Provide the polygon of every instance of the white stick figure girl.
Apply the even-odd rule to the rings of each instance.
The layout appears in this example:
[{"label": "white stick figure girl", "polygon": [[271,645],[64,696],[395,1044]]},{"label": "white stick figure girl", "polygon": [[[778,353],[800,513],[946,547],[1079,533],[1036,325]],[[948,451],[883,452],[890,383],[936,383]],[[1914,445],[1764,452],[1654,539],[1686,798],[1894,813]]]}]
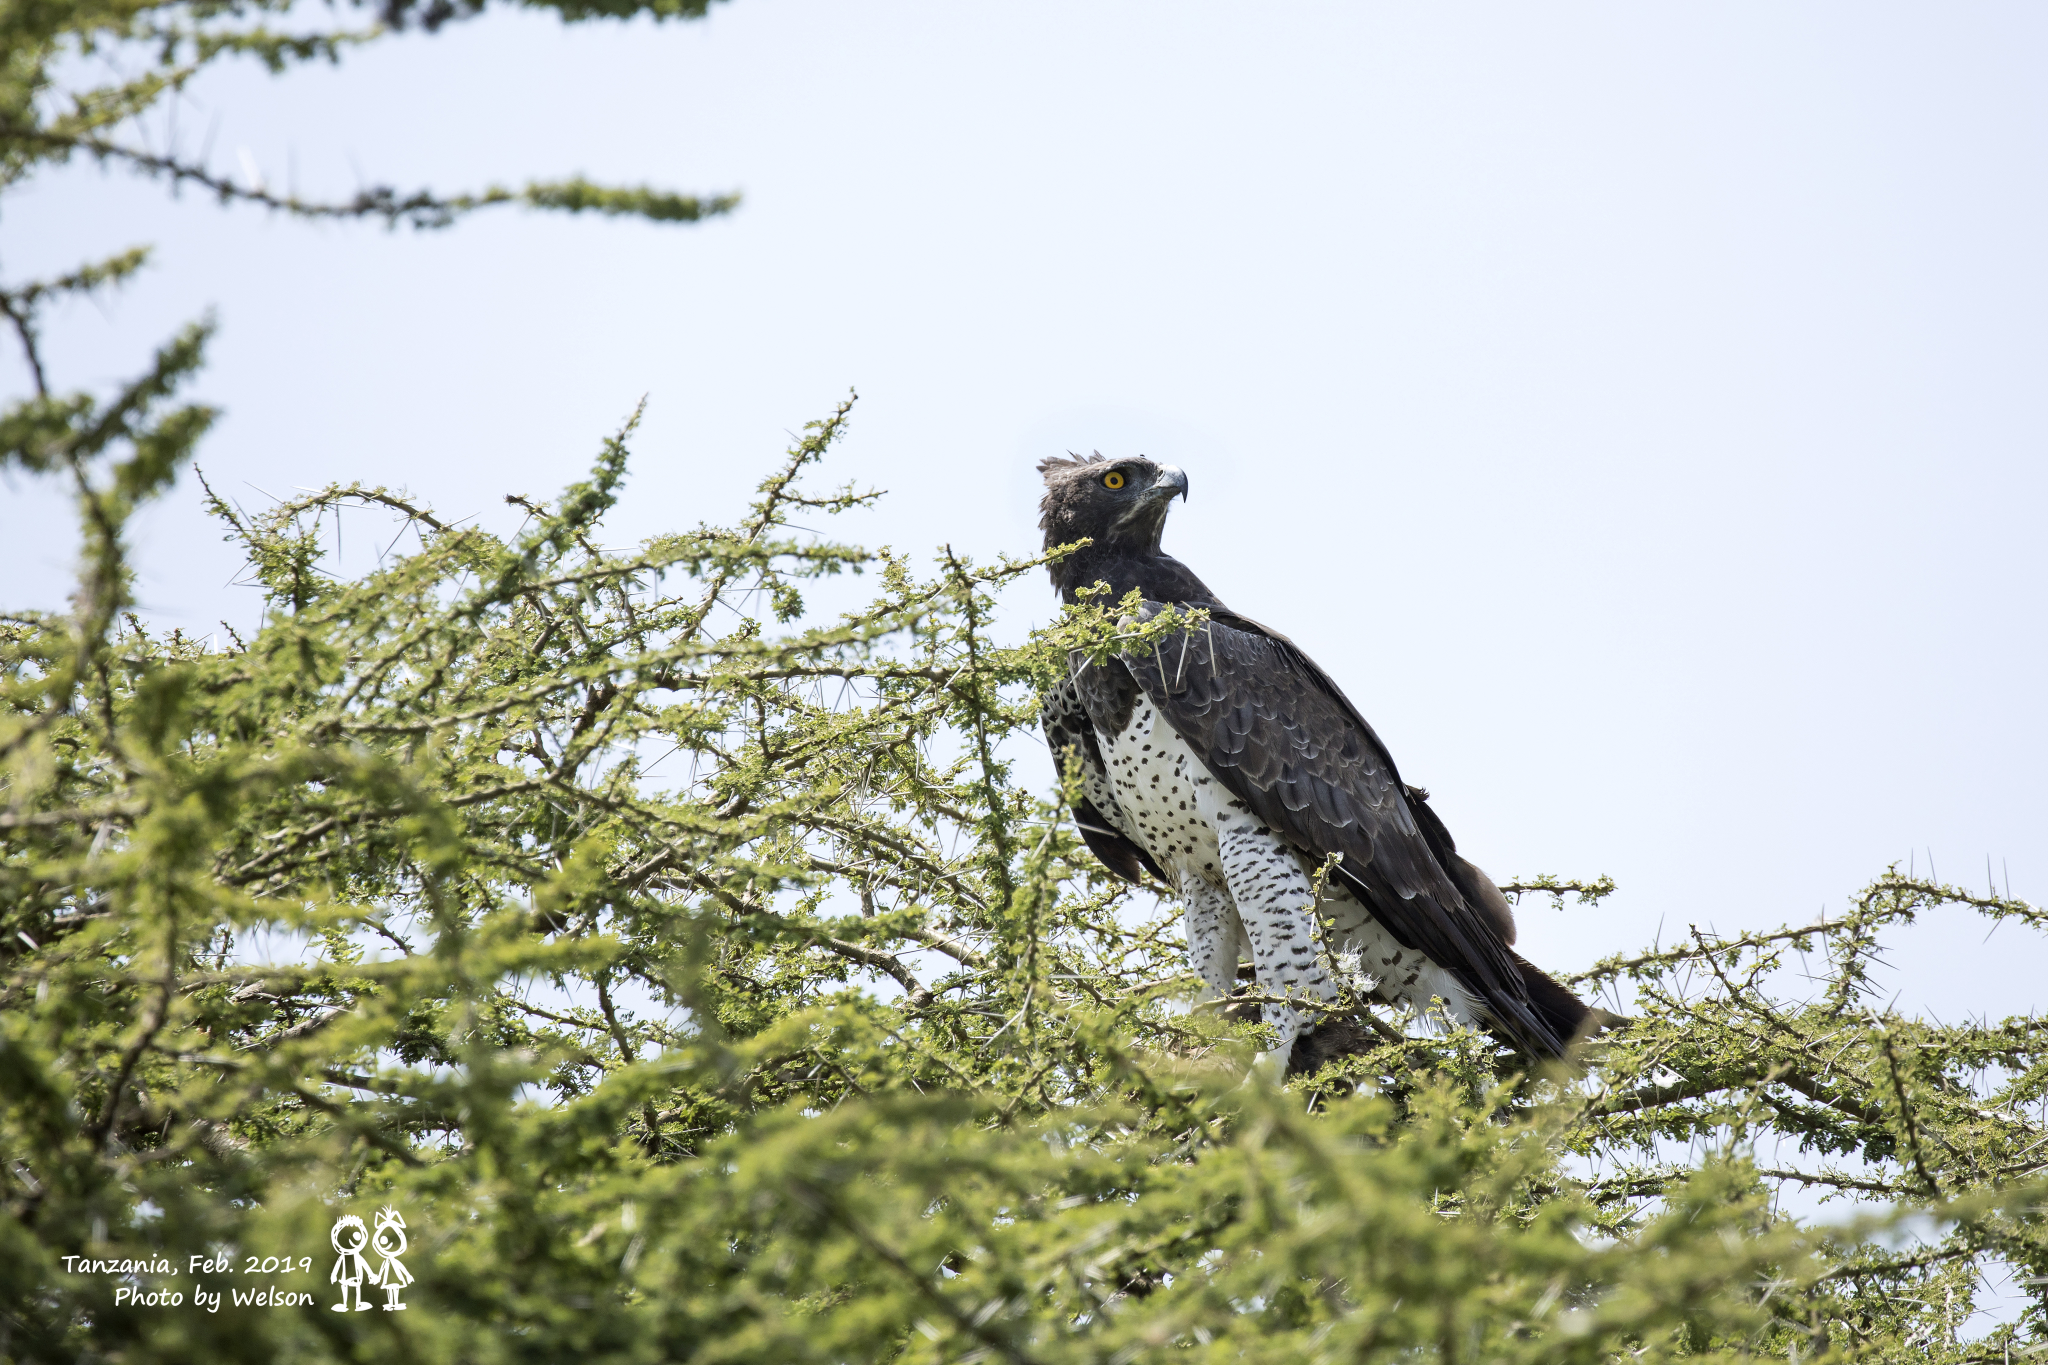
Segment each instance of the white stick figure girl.
[{"label": "white stick figure girl", "polygon": [[333,1311],[342,1312],[349,1311],[351,1293],[355,1299],[355,1311],[369,1311],[372,1306],[362,1299],[363,1282],[377,1283],[380,1275],[370,1269],[365,1258],[361,1253],[369,1238],[362,1220],[351,1213],[338,1218],[330,1231],[330,1240],[339,1257],[330,1276],[330,1282],[341,1284],[342,1302],[333,1306]]},{"label": "white stick figure girl", "polygon": [[377,1273],[377,1280],[385,1290],[387,1301],[382,1307],[387,1311],[403,1311],[409,1306],[397,1301],[401,1288],[413,1282],[414,1278],[399,1259],[407,1250],[404,1218],[396,1209],[387,1206],[376,1215],[376,1228],[372,1247],[384,1261]]}]

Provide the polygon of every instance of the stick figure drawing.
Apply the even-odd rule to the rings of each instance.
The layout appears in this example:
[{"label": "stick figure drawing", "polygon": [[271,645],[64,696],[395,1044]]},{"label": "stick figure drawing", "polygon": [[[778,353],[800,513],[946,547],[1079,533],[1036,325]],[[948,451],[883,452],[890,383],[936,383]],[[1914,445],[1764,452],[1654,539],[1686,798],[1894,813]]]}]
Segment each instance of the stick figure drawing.
[{"label": "stick figure drawing", "polygon": [[382,1307],[387,1311],[403,1311],[409,1306],[398,1301],[400,1290],[414,1280],[399,1258],[408,1250],[403,1216],[394,1208],[387,1206],[377,1214],[373,1248],[384,1262],[377,1272],[377,1279],[385,1290],[387,1301]]},{"label": "stick figure drawing", "polygon": [[332,1307],[334,1312],[350,1311],[350,1298],[353,1293],[355,1311],[369,1311],[372,1306],[362,1299],[363,1282],[378,1283],[379,1275],[371,1270],[362,1252],[370,1238],[361,1219],[351,1214],[338,1218],[331,1230],[330,1241],[339,1257],[330,1276],[330,1282],[341,1285],[342,1301]]}]

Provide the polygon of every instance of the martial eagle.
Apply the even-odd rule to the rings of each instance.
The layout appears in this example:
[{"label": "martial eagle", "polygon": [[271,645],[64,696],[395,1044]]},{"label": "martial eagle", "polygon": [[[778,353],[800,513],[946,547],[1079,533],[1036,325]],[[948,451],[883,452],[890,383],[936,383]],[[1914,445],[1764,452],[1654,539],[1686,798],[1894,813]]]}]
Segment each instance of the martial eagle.
[{"label": "martial eagle", "polygon": [[1106,584],[1112,604],[1138,589],[1145,621],[1167,607],[1207,609],[1208,623],[1096,664],[1079,652],[1044,703],[1042,724],[1057,763],[1080,763],[1081,795],[1072,813],[1088,846],[1115,873],[1134,882],[1147,871],[1179,895],[1192,967],[1216,997],[1235,990],[1240,954],[1249,956],[1278,1044],[1270,1059],[1282,1067],[1340,993],[1320,944],[1312,905],[1317,875],[1329,867],[1319,908],[1330,953],[1356,968],[1374,999],[1413,1009],[1440,997],[1457,1020],[1490,1029],[1533,1057],[1557,1056],[1588,1021],[1588,1007],[1514,951],[1515,927],[1506,897],[1482,871],[1461,856],[1420,789],[1405,786],[1387,749],[1333,680],[1286,637],[1225,607],[1194,573],[1160,548],[1169,504],[1188,492],[1188,478],[1173,465],[1097,457],[1045,460],[1041,524],[1046,548],[1091,542],[1051,565],[1052,580],[1068,604],[1084,589]]}]

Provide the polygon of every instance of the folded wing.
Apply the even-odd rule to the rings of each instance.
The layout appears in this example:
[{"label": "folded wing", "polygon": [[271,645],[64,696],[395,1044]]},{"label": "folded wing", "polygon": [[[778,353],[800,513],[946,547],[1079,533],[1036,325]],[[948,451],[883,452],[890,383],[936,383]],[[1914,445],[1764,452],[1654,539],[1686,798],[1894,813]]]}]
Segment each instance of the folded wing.
[{"label": "folded wing", "polygon": [[[1570,1035],[1572,1010],[1551,997],[1571,998],[1511,950],[1490,907],[1475,906],[1431,844],[1384,745],[1331,679],[1291,642],[1245,618],[1218,611],[1209,622],[1122,661],[1136,683],[1224,786],[1259,820],[1317,863],[1342,854],[1335,872],[1392,935],[1456,975],[1485,1007],[1495,1026],[1519,1047],[1536,1054],[1559,1055]],[[1543,979],[1532,1001],[1532,974]],[[1442,829],[1425,809],[1422,820]]]}]

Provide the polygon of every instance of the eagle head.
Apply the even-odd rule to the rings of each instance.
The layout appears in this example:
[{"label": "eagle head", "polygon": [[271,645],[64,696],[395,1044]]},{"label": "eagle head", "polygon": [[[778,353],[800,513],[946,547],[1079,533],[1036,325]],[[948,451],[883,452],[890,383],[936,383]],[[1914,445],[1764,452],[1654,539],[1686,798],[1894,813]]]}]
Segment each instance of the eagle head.
[{"label": "eagle head", "polygon": [[1170,501],[1188,495],[1188,477],[1177,467],[1159,464],[1144,458],[1108,459],[1097,453],[1090,457],[1049,458],[1038,464],[1047,488],[1041,503],[1041,524],[1046,549],[1084,539],[1094,541],[1093,549],[1144,553],[1158,551]]},{"label": "eagle head", "polygon": [[1141,458],[1106,459],[1098,453],[1089,458],[1049,458],[1038,464],[1047,488],[1041,503],[1041,525],[1047,550],[1085,540],[1089,545],[1047,566],[1053,583],[1064,599],[1074,601],[1079,590],[1095,583],[1108,584],[1115,600],[1135,586],[1149,600],[1196,605],[1219,605],[1202,581],[1159,548],[1171,499],[1188,495],[1188,479],[1180,469]]}]

